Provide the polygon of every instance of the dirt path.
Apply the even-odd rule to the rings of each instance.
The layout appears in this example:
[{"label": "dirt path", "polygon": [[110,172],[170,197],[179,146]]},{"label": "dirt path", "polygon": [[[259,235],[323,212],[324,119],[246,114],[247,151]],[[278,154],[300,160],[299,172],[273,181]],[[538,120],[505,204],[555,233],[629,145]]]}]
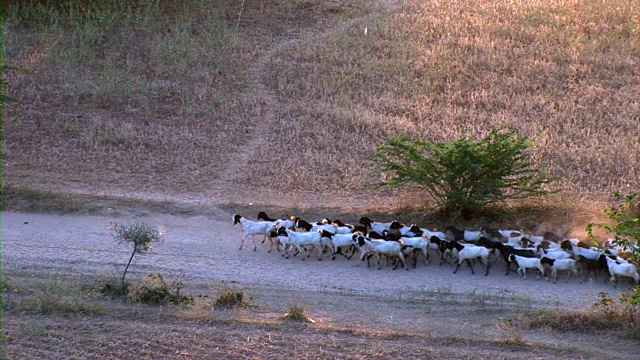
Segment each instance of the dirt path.
[{"label": "dirt path", "polygon": [[220,187],[232,189],[236,187],[238,176],[244,169],[250,166],[249,161],[253,159],[257,149],[261,147],[266,140],[264,136],[265,132],[270,130],[275,122],[277,114],[278,100],[274,90],[267,86],[265,80],[265,69],[267,65],[276,54],[285,47],[295,42],[290,38],[281,38],[269,49],[254,62],[247,71],[247,86],[250,96],[258,98],[257,102],[261,105],[260,118],[255,119],[253,127],[249,130],[249,141],[244,144],[233,156],[227,163],[218,181],[222,183]]},{"label": "dirt path", "polygon": [[238,283],[247,286],[299,291],[316,291],[355,294],[373,294],[386,296],[413,297],[426,293],[497,294],[504,297],[529,301],[533,304],[570,309],[589,307],[596,300],[598,292],[605,291],[615,296],[621,292],[602,279],[581,284],[575,278],[568,283],[553,284],[531,275],[526,281],[514,274],[505,277],[502,264],[495,263],[489,276],[482,276],[479,268],[475,276],[464,266],[454,275],[450,266],[431,264],[407,271],[369,268],[355,259],[347,260],[341,257],[332,262],[326,254],[322,262],[312,258],[304,261],[299,258],[286,259],[275,253],[267,253],[269,243],[261,244],[258,239],[258,251],[252,251],[253,245],[250,240],[243,250],[238,250],[242,232],[240,225],[232,226],[231,215],[221,210],[214,218],[159,215],[131,218],[116,218],[105,216],[31,214],[7,212],[2,213],[2,265],[4,271],[53,272],[117,276],[122,270],[129,253],[128,248],[115,244],[106,225],[111,221],[130,222],[135,220],[164,225],[167,230],[165,242],[155,247],[152,253],[135,258],[131,268],[132,276],[143,276],[151,272],[175,275],[184,273],[189,284],[213,284],[221,281]]}]

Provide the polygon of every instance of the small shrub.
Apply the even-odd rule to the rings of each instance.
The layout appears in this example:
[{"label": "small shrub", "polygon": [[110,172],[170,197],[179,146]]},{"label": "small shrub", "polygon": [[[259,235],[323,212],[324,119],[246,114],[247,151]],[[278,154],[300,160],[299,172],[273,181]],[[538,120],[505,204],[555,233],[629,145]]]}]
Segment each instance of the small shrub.
[{"label": "small shrub", "polygon": [[176,280],[169,284],[164,280],[163,275],[156,273],[152,273],[143,281],[137,283],[129,284],[127,291],[127,300],[130,302],[161,305],[165,304],[188,305],[193,303],[193,298],[188,296],[181,295],[180,290],[184,288],[184,284],[181,280]]},{"label": "small shrub", "polygon": [[124,284],[127,271],[133,258],[137,254],[144,254],[151,250],[153,244],[162,241],[163,229],[159,229],[148,224],[136,222],[131,225],[125,225],[114,223],[109,225],[113,231],[113,237],[118,243],[129,244],[133,247],[131,255],[123,274],[121,281]]},{"label": "small shrub", "polygon": [[20,288],[16,286],[11,277],[2,277],[0,281],[0,285],[2,293],[16,293],[20,292]]},{"label": "small shrub", "polygon": [[213,290],[217,295],[214,306],[228,309],[233,308],[247,307],[250,306],[250,301],[253,299],[244,292],[236,287],[222,284]]},{"label": "small shrub", "polygon": [[451,142],[440,142],[433,144],[426,141],[413,139],[406,136],[396,136],[388,138],[386,143],[377,147],[372,159],[377,165],[379,171],[390,174],[389,179],[377,184],[381,186],[389,185],[398,186],[413,183],[422,187],[435,201],[437,206],[447,215],[466,218],[482,211],[487,205],[500,204],[507,200],[520,199],[543,195],[551,193],[543,187],[557,179],[549,177],[544,171],[536,167],[527,151],[533,145],[527,138],[517,136],[515,132],[493,128],[487,136],[476,141],[465,136]]},{"label": "small shrub", "polygon": [[0,286],[2,294],[2,303],[11,304],[12,294],[19,294],[21,290],[13,281],[11,277],[2,277]]},{"label": "small shrub", "polygon": [[312,322],[316,322],[309,317],[306,311],[306,306],[302,304],[296,303],[290,303],[287,306],[286,312],[283,318],[290,320],[299,321]]},{"label": "small shrub", "polygon": [[112,298],[125,298],[128,294],[129,288],[129,284],[120,282],[108,281],[99,287],[99,292],[104,295]]}]

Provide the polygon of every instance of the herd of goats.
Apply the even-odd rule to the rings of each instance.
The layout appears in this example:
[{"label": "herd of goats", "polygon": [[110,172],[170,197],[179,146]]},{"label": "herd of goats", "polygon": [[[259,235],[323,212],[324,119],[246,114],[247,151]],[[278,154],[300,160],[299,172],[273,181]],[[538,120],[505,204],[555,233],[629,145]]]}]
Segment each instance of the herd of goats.
[{"label": "herd of goats", "polygon": [[[240,246],[241,250],[245,240],[252,235],[263,236],[262,243],[269,239],[271,243],[268,253],[272,251],[274,245],[287,258],[301,254],[303,260],[316,251],[319,261],[327,251],[334,260],[338,254],[350,259],[354,254],[359,253],[361,261],[367,260],[368,267],[372,258],[377,261],[378,269],[382,267],[380,259],[393,260],[393,270],[400,265],[408,270],[407,261],[411,259],[415,268],[421,257],[427,265],[430,252],[436,252],[440,258],[440,264],[453,260],[455,274],[463,262],[467,263],[473,275],[475,262],[480,262],[488,275],[492,262],[492,256],[504,260],[507,275],[513,266],[517,266],[517,272],[525,278],[529,269],[537,271],[537,279],[542,275],[557,282],[559,272],[567,272],[566,281],[582,272],[586,281],[590,274],[597,278],[601,273],[609,276],[611,283],[616,287],[618,278],[631,278],[636,285],[640,285],[640,266],[628,260],[631,253],[613,245],[610,238],[600,247],[593,247],[575,238],[563,239],[551,232],[535,236],[526,234],[521,230],[492,229],[484,227],[477,231],[461,230],[449,225],[442,232],[434,231],[414,225],[407,226],[396,221],[388,222],[377,222],[363,216],[357,224],[346,224],[338,220],[325,219],[312,223],[293,216],[289,219],[272,219],[264,212],[259,212],[257,220],[249,220],[238,214],[233,215],[234,225],[241,223],[244,236]],[[258,247],[253,236],[254,252]]]}]

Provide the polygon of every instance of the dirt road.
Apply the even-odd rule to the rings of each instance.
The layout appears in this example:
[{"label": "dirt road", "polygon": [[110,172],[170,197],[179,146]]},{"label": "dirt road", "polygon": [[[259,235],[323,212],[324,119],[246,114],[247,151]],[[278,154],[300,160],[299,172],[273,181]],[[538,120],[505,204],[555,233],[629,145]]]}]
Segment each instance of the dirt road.
[{"label": "dirt road", "polygon": [[234,281],[242,285],[290,290],[306,290],[358,294],[370,294],[400,296],[435,290],[459,293],[497,293],[520,298],[531,299],[532,303],[562,308],[588,307],[594,302],[599,292],[604,291],[616,296],[620,291],[603,279],[581,283],[576,279],[555,284],[531,276],[524,280],[515,274],[505,276],[503,264],[495,263],[489,276],[483,276],[480,268],[474,276],[463,264],[457,274],[452,274],[452,268],[447,265],[439,266],[433,262],[427,266],[420,263],[416,269],[392,271],[390,267],[378,270],[354,259],[339,258],[332,262],[326,254],[323,261],[312,258],[303,261],[299,258],[285,259],[275,252],[267,253],[269,243],[262,244],[258,241],[258,251],[253,251],[253,242],[245,242],[245,248],[238,250],[242,233],[240,225],[232,226],[231,215],[221,210],[211,218],[201,216],[187,217],[167,215],[151,215],[143,217],[119,217],[80,215],[58,215],[6,212],[2,213],[2,266],[4,271],[15,270],[30,272],[57,272],[78,274],[115,275],[121,273],[130,253],[129,248],[115,243],[107,226],[112,221],[124,222],[143,221],[164,226],[167,230],[164,243],[157,245],[149,254],[136,257],[132,264],[130,276],[143,276],[151,272],[174,275],[185,273],[187,283],[208,284]]}]

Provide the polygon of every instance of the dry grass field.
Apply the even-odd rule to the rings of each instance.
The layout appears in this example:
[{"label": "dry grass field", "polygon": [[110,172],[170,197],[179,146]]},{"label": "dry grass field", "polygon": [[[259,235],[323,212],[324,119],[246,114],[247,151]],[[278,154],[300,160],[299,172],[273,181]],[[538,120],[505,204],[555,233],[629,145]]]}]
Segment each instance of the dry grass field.
[{"label": "dry grass field", "polygon": [[[375,171],[370,156],[386,134],[401,133],[441,142],[466,134],[477,138],[501,125],[533,140],[532,157],[557,177],[560,194],[513,205],[536,205],[507,213],[500,219],[473,219],[464,225],[512,226],[532,231],[583,237],[586,222],[605,220],[601,211],[615,190],[626,194],[640,189],[640,1],[536,0],[527,1],[455,0],[198,0],[28,1],[2,0],[2,63],[20,68],[3,73],[2,94],[19,100],[2,104],[2,196],[3,212],[2,358],[86,359],[163,358],[230,358],[461,359],[618,359],[633,358],[638,341],[625,338],[622,330],[578,325],[579,331],[529,324],[541,308],[508,303],[509,299],[433,288],[413,297],[331,291],[319,285],[287,291],[260,280],[250,286],[255,297],[248,308],[221,311],[214,306],[210,287],[217,281],[239,276],[262,279],[277,260],[281,270],[298,265],[259,251],[235,253],[241,230],[227,222],[235,211],[254,217],[258,206],[280,214],[352,216],[365,213],[381,219],[396,218],[430,227],[447,225],[426,209],[432,202],[416,189],[371,188],[383,176]],[[141,262],[133,276],[143,277],[151,267],[172,271],[183,266],[175,260],[185,248],[201,279],[188,284],[186,292],[204,296],[187,308],[113,302],[98,294],[91,272],[120,265],[121,250],[106,247],[103,219],[133,220],[169,216],[184,233],[173,249]],[[303,298],[312,324],[282,318],[290,300]],[[34,221],[17,221],[8,229],[6,209],[16,218],[35,212],[77,213],[69,216],[42,215],[38,236],[33,235]],[[212,237],[228,246],[219,263],[207,253]],[[378,272],[393,287],[398,273]],[[373,270],[342,264],[342,272]],[[476,283],[470,275],[460,275],[471,290]],[[451,271],[434,267],[431,277]],[[245,266],[260,263],[262,272]],[[421,273],[407,272],[422,282]],[[505,277],[495,272],[493,282]],[[101,249],[86,248],[88,241]]]},{"label": "dry grass field", "polygon": [[532,1],[515,3],[499,1],[322,1],[318,0],[248,1],[243,3],[186,1],[180,7],[172,3],[140,0],[89,12],[69,12],[63,5],[48,10],[13,6],[3,8],[3,61],[29,69],[29,73],[9,72],[4,92],[21,100],[3,108],[3,179],[5,184],[81,192],[193,198],[243,202],[250,201],[301,203],[334,202],[337,192],[358,205],[409,205],[429,202],[409,191],[372,190],[366,186],[378,179],[369,157],[382,136],[393,131],[444,141],[466,133],[474,137],[484,134],[494,125],[507,126],[534,140],[533,157],[559,177],[564,199],[606,201],[613,191],[627,192],[640,187],[640,22],[638,1]]}]

